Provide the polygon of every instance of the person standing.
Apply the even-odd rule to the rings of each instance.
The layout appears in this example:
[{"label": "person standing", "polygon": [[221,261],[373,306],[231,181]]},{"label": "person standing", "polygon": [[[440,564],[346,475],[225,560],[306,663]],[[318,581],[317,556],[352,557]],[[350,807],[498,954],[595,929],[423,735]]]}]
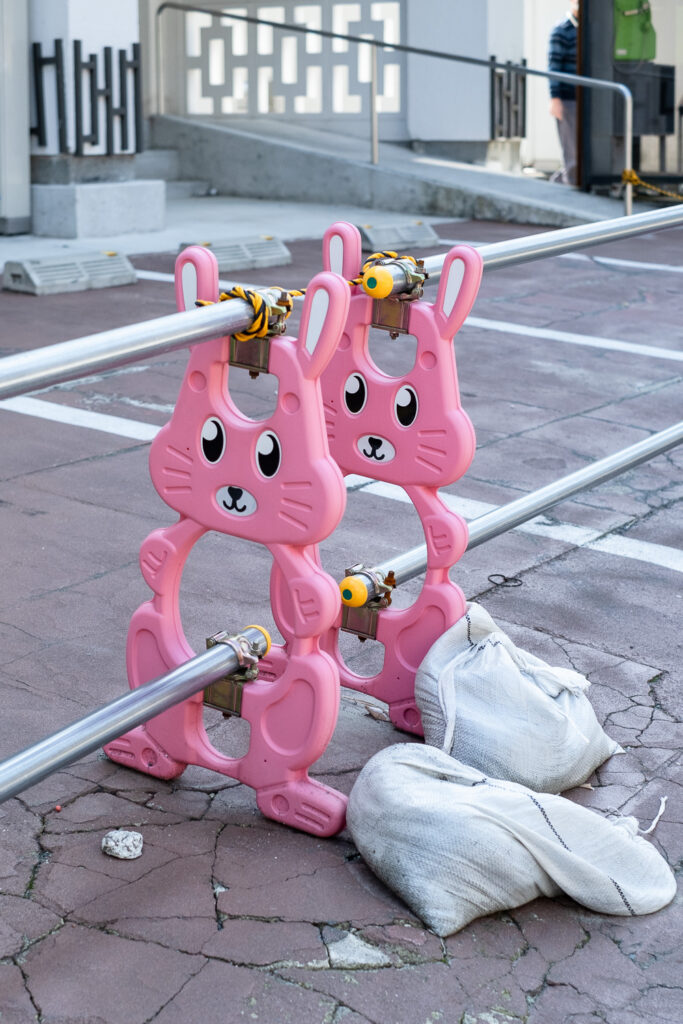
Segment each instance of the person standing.
[{"label": "person standing", "polygon": [[[562,81],[550,80],[550,114],[556,120],[563,158],[563,167],[552,175],[550,180],[571,185],[576,185],[576,91],[574,85]],[[575,74],[577,70],[577,36],[579,9],[579,0],[573,0],[565,19],[556,25],[552,31],[549,44],[549,70],[559,72]]]}]

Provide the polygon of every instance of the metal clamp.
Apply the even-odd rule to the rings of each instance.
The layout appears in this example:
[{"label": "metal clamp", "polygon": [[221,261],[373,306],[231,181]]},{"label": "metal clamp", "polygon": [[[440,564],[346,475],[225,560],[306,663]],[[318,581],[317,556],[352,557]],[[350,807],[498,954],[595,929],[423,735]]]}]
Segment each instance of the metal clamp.
[{"label": "metal clamp", "polygon": [[248,370],[251,376],[255,377],[262,372],[269,373],[270,338],[284,334],[286,330],[286,320],[291,312],[291,301],[286,292],[279,288],[266,288],[262,289],[252,289],[264,298],[267,306],[268,324],[267,336],[238,341],[234,336],[230,335],[229,356],[230,365]]},{"label": "metal clamp", "polygon": [[[385,577],[360,563],[345,570],[345,580],[353,581],[355,585],[351,587],[348,595],[345,594],[345,583],[339,584],[342,595],[342,616],[341,629],[346,632],[356,634],[363,643],[366,639],[376,639],[379,613],[391,604],[391,591],[397,585],[391,572]],[[377,595],[374,599],[367,600],[368,592]]]},{"label": "metal clamp", "polygon": [[270,337],[238,341],[232,334],[229,340],[229,364],[234,367],[238,367],[248,370],[251,376],[256,377],[260,372],[269,373]]},{"label": "metal clamp", "polygon": [[391,603],[391,592],[396,585],[392,572],[386,577],[375,569],[367,567],[361,562],[345,569],[344,581],[340,584],[342,599],[345,605],[356,607],[366,604],[370,593],[376,599],[385,600],[387,606]]},{"label": "metal clamp", "polygon": [[[422,297],[424,283],[428,276],[424,270],[424,264],[421,259],[416,264],[407,259],[386,258],[378,262],[377,267],[388,266],[399,268],[404,278],[404,283],[396,294],[374,298],[372,309],[371,326],[388,331],[392,339],[396,339],[400,333],[409,333],[409,303]],[[396,287],[396,283],[392,280],[392,287]]]},{"label": "metal clamp", "polygon": [[235,653],[240,667],[238,671],[226,676],[204,689],[204,704],[219,710],[226,716],[241,716],[242,694],[244,686],[258,677],[258,669],[259,655],[256,645],[251,643],[243,634],[230,635],[223,630],[205,640],[208,649],[218,644],[230,646]]},{"label": "metal clamp", "polygon": [[280,335],[286,332],[286,320],[292,309],[292,302],[286,291],[279,287],[270,287],[272,288],[253,289],[265,299],[268,309],[268,317],[269,325],[268,332],[269,336]]},{"label": "metal clamp", "polygon": [[398,259],[390,261],[402,271],[405,279],[405,287],[397,296],[398,300],[403,302],[410,301],[421,298],[423,293],[423,285],[428,276],[424,269],[424,261],[419,259],[415,262],[408,259]]}]

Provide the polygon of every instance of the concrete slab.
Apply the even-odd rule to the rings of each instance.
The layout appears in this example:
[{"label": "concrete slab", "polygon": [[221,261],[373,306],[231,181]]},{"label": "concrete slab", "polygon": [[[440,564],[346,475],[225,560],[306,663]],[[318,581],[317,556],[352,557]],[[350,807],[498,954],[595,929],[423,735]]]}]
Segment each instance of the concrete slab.
[{"label": "concrete slab", "polygon": [[152,145],[179,150],[181,174],[190,177],[211,176],[211,185],[221,194],[326,201],[332,196],[373,209],[416,209],[428,214],[474,217],[478,219],[563,226],[622,215],[623,203],[523,175],[502,174],[490,169],[417,153],[405,146],[383,143],[378,165],[371,164],[367,140],[306,127],[289,125],[277,119],[186,118],[159,115],[151,120]]},{"label": "concrete slab", "polygon": [[165,221],[165,182],[161,180],[130,181],[112,182],[57,184],[34,184],[31,191],[32,217],[32,230],[38,236],[73,238],[96,237],[106,233],[125,234],[134,231],[155,231],[163,228]]},{"label": "concrete slab", "polygon": [[[123,232],[112,226],[89,238],[88,247],[117,251],[128,255],[155,252],[176,254],[181,241],[189,237],[210,237],[216,233],[225,238],[238,238],[254,234],[271,234],[288,242],[302,238],[321,237],[327,227],[336,220],[346,220],[360,224],[368,222],[368,208],[348,199],[330,203],[328,195],[323,201],[280,201],[273,198],[247,198],[235,196],[193,196],[166,200],[166,225],[163,229]],[[10,237],[0,237],[0,264],[9,259],[20,259],[36,253],[46,256],[83,248],[83,241],[66,239],[58,236],[39,238],[35,235],[19,235]],[[397,203],[393,208],[372,211],[372,221],[379,226],[423,216],[418,205],[408,207],[409,213]],[[450,210],[447,217],[423,215],[429,224],[445,218],[452,223],[454,215]]]}]

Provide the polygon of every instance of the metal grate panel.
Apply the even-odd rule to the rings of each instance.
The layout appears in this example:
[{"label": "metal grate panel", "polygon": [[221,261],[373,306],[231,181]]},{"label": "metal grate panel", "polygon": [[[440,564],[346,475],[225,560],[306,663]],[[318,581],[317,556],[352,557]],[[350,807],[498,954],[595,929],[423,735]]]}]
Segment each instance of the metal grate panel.
[{"label": "metal grate panel", "polygon": [[268,236],[255,236],[246,238],[181,243],[180,251],[193,243],[209,248],[217,258],[219,271],[242,270],[292,264],[291,252],[280,239]]},{"label": "metal grate panel", "polygon": [[394,251],[415,247],[432,246],[440,244],[440,238],[431,226],[420,221],[393,225],[359,225],[362,241],[362,250],[374,252],[389,250]]},{"label": "metal grate panel", "polygon": [[36,295],[48,295],[135,283],[138,279],[135,270],[127,257],[118,254],[84,253],[43,259],[27,259],[6,262],[3,275],[3,288]]}]

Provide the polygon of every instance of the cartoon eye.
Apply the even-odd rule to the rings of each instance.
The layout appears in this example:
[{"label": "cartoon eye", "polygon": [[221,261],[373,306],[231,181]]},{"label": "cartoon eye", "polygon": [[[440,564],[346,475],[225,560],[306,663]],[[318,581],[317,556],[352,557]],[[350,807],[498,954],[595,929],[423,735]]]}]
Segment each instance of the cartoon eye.
[{"label": "cartoon eye", "polygon": [[348,378],[345,385],[344,394],[344,399],[347,409],[353,414],[358,414],[364,407],[367,397],[367,386],[363,376],[357,373],[353,373]]},{"label": "cartoon eye", "polygon": [[398,422],[405,427],[410,426],[416,418],[418,410],[418,399],[415,391],[411,386],[404,385],[398,392],[395,399],[395,411]]},{"label": "cartoon eye", "polygon": [[203,453],[208,462],[215,463],[220,460],[225,450],[225,431],[221,422],[216,417],[211,417],[204,423],[201,434],[201,445]]},{"label": "cartoon eye", "polygon": [[281,463],[281,446],[277,435],[270,431],[265,431],[260,436],[257,442],[256,449],[256,456],[258,468],[260,472],[264,477],[269,478],[273,477],[277,472]]}]

